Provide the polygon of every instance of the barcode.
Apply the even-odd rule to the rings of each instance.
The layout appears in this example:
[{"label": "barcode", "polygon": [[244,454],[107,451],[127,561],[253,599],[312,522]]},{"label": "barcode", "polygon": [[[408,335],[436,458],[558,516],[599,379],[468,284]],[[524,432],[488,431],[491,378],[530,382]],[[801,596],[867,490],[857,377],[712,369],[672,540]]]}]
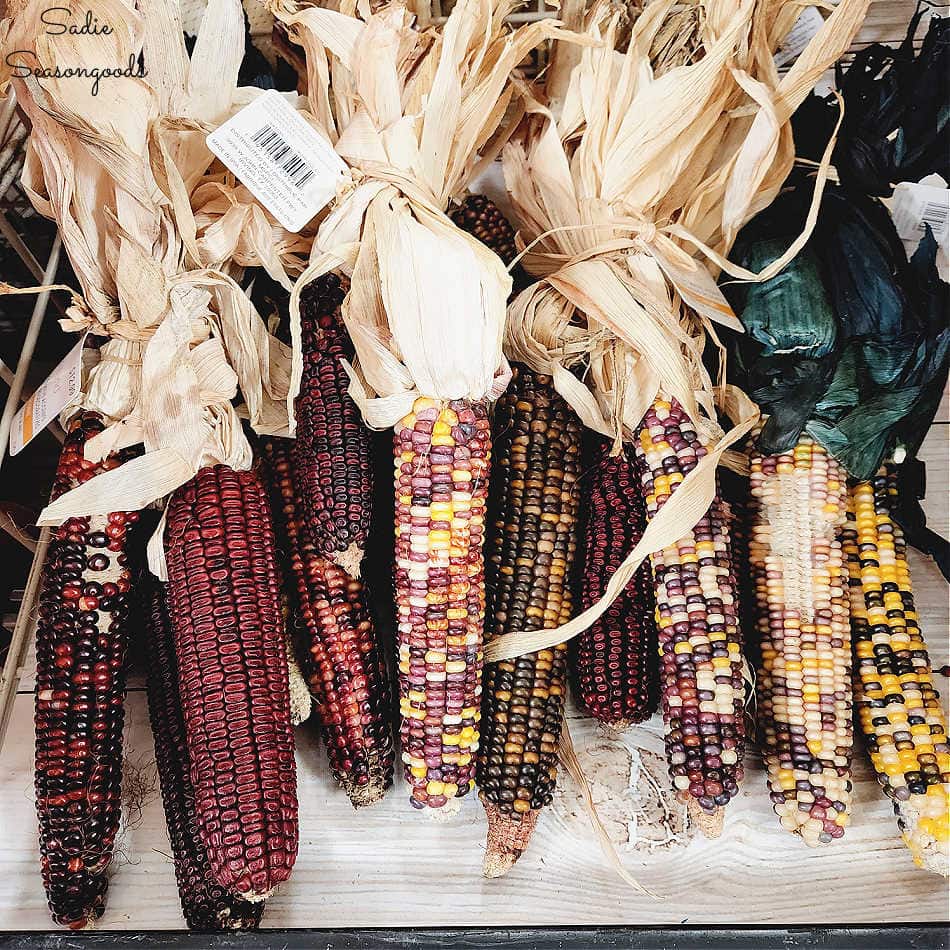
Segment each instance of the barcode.
[{"label": "barcode", "polygon": [[946,226],[950,215],[950,205],[933,202],[927,202],[924,207],[919,226],[919,230],[923,231],[925,224],[929,224],[932,230],[936,234],[941,233]]},{"label": "barcode", "polygon": [[282,170],[297,188],[303,188],[315,173],[313,169],[283,138],[281,132],[270,125],[265,125],[252,136],[252,141],[266,153]]}]

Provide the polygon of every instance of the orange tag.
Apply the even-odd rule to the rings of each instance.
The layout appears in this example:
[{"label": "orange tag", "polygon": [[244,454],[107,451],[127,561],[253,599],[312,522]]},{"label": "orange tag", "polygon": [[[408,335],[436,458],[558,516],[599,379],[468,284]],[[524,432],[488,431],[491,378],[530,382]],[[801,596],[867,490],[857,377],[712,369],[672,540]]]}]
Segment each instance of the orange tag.
[{"label": "orange tag", "polygon": [[81,388],[82,351],[86,340],[86,333],[82,338],[21,407],[12,420],[9,447],[11,456],[16,455],[66,407],[76,398]]}]

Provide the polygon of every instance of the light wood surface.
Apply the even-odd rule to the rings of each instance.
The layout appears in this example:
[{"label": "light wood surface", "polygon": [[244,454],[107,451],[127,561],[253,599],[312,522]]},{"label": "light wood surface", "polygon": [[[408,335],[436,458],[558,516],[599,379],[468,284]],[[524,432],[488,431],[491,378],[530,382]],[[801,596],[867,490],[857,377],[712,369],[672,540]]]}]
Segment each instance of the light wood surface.
[{"label": "light wood surface", "polygon": [[[293,877],[267,905],[265,927],[490,926],[597,924],[787,924],[943,921],[949,916],[946,881],[916,869],[899,839],[889,803],[881,796],[859,744],[856,756],[853,822],[842,840],[816,852],[781,830],[769,804],[761,762],[752,754],[739,798],[729,806],[723,837],[711,843],[694,836],[675,811],[671,819],[675,840],[654,850],[630,843],[662,834],[644,773],[636,783],[638,761],[666,788],[659,719],[615,738],[572,711],[568,720],[581,761],[593,779],[594,794],[625,867],[659,897],[656,901],[630,890],[610,869],[595,843],[573,782],[563,775],[555,802],[543,815],[530,849],[505,879],[488,881],[480,876],[486,826],[480,804],[472,798],[452,821],[439,822],[411,810],[400,783],[378,806],[356,814],[328,776],[324,754],[307,725],[298,729],[301,848]],[[180,929],[182,925],[157,785],[144,694],[137,676],[129,693],[126,735],[127,774],[134,778],[118,854],[102,929]],[[24,667],[0,774],[0,930],[49,929],[50,924],[39,874],[33,802],[32,661]],[[948,663],[948,591],[935,565],[910,552],[919,608],[935,668]],[[950,406],[946,397],[921,455],[928,461],[929,491],[925,506],[933,529],[948,534],[948,465]],[[913,9],[913,2],[875,1],[857,43],[900,40]],[[946,706],[948,681],[936,677]],[[633,826],[638,809],[647,815]]]}]

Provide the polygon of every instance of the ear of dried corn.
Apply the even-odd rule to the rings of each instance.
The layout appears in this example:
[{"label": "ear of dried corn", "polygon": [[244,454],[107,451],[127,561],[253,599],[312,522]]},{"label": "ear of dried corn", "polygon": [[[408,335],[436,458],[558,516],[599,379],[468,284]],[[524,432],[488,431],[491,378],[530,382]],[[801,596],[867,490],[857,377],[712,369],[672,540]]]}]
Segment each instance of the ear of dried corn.
[{"label": "ear of dried corn", "polygon": [[946,720],[934,683],[927,646],[920,629],[902,530],[891,514],[898,490],[895,470],[885,467],[871,480],[854,484],[850,490],[850,511],[841,537],[850,570],[851,620],[854,654],[854,688],[859,722],[877,777],[886,795],[892,799],[904,841],[919,866],[947,876],[950,835],[950,756]]},{"label": "ear of dried corn", "polygon": [[183,915],[190,930],[223,931],[257,929],[265,903],[244,901],[230,893],[215,880],[200,834],[179,684],[175,645],[165,585],[149,577],[142,598],[148,621],[144,639],[146,655],[148,704],[159,780]]},{"label": "ear of dried corn", "polygon": [[[571,579],[577,545],[581,430],[579,420],[552,388],[550,379],[516,365],[511,385],[496,405],[493,422],[496,463],[493,468],[485,549],[488,599],[486,639],[511,631],[557,627],[572,615]],[[541,809],[552,801],[557,775],[557,747],[563,719],[566,687],[567,645],[560,645],[486,666],[481,740],[476,779],[489,821],[485,874],[492,878],[505,873],[524,850]]]},{"label": "ear of dried corn", "polygon": [[396,497],[395,579],[397,616],[402,758],[414,808],[440,808],[474,788],[481,713],[482,633],[485,611],[483,540],[488,486],[491,437],[486,402],[462,400],[443,401],[422,397],[415,400],[411,412],[396,425],[394,442]]},{"label": "ear of dried corn", "polygon": [[784,829],[799,834],[810,847],[840,839],[850,819],[852,738],[851,657],[847,571],[838,535],[845,521],[847,502],[846,474],[836,460],[804,434],[791,452],[766,457],[752,451],[750,484],[753,510],[750,556],[757,592],[757,628],[761,657],[757,678],[757,708],[772,803]]},{"label": "ear of dried corn", "polygon": [[304,362],[300,393],[295,404],[297,435],[294,444],[292,474],[310,538],[320,554],[344,567],[352,577],[358,577],[369,530],[373,494],[368,432],[347,390],[349,382],[342,360],[353,360],[353,349],[340,317],[340,309],[349,283],[333,274],[327,274],[310,283],[301,293],[301,334]]},{"label": "ear of dried corn", "polygon": [[[130,530],[140,517],[135,512],[117,512],[107,515],[71,518],[54,530],[42,579],[36,637],[35,784],[42,875],[53,920],[76,930],[89,925],[103,913],[110,865],[120,820],[126,653],[128,647],[131,579],[127,559]],[[54,498],[104,471],[113,469],[135,454],[127,451],[94,465],[83,458],[84,443],[105,427],[101,415],[88,411],[77,414],[69,423],[53,489]]]},{"label": "ear of dried corn", "polygon": [[274,438],[263,440],[263,471],[269,484],[275,520],[285,555],[285,582],[305,677],[310,689],[326,746],[331,771],[356,808],[371,804],[383,797],[392,780],[394,755],[390,717],[391,696],[386,665],[376,637],[363,583],[330,560],[320,555],[310,537],[293,476],[297,453],[289,440]]},{"label": "ear of dried corn", "polygon": [[270,508],[257,473],[220,465],[201,469],[195,477],[172,495],[166,513],[165,547],[169,581],[168,598],[174,632],[199,831],[215,880],[227,890],[246,899],[261,900],[288,877],[297,854],[297,807],[293,733],[290,720],[286,650]]},{"label": "ear of dried corn", "polygon": [[[574,665],[580,703],[594,718],[617,729],[645,720],[655,711],[657,700],[657,635],[654,593],[650,566],[645,562],[606,612],[576,638]],[[593,444],[580,488],[585,510],[585,549],[582,582],[582,608],[587,609],[602,598],[608,582],[641,537],[645,524],[644,502],[633,452],[624,447],[614,456],[610,441],[598,437]]]},{"label": "ear of dried corn", "polygon": [[[728,517],[718,493],[706,514],[676,544],[652,554],[660,659],[660,683],[669,767],[675,788],[711,819],[700,824],[711,835],[718,834],[724,806],[737,794],[742,775],[745,738],[742,641],[737,618],[736,580],[733,575]],[[656,400],[646,414],[635,444],[645,496],[648,521],[654,518],[707,451],[690,419],[676,401]]]}]

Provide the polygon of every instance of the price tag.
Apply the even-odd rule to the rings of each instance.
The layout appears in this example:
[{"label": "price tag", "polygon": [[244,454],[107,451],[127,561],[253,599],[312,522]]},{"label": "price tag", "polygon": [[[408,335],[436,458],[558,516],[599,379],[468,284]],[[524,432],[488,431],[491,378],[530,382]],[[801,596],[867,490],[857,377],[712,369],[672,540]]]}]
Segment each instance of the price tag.
[{"label": "price tag", "polygon": [[16,455],[66,407],[75,400],[81,389],[82,353],[86,338],[84,333],[82,338],[21,407],[12,420],[9,445],[11,457]]},{"label": "price tag", "polygon": [[950,189],[936,185],[904,182],[896,185],[890,204],[891,213],[897,230],[902,241],[911,243],[916,247],[925,232],[925,227],[929,225],[938,244],[946,246],[948,242],[948,220],[950,220]]},{"label": "price tag", "polygon": [[297,233],[335,196],[338,184],[345,178],[347,166],[333,148],[330,142],[305,121],[276,90],[269,90],[257,98],[208,136],[208,147],[288,231]]}]

